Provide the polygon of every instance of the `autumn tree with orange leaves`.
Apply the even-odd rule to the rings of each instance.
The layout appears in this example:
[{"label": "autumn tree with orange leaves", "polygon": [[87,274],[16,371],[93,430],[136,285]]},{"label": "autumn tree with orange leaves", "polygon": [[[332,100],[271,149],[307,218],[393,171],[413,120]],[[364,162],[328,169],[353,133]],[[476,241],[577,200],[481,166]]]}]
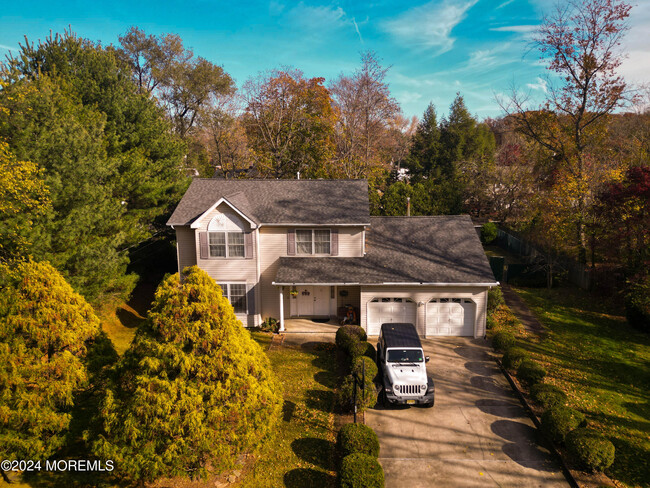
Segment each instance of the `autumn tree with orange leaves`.
[{"label": "autumn tree with orange leaves", "polygon": [[243,117],[243,123],[258,171],[262,176],[277,178],[296,178],[299,171],[304,177],[329,177],[328,167],[334,153],[333,133],[337,115],[333,107],[329,92],[323,85],[324,78],[316,78],[306,79],[300,70],[285,68],[264,73],[246,82],[243,89],[246,108]]}]

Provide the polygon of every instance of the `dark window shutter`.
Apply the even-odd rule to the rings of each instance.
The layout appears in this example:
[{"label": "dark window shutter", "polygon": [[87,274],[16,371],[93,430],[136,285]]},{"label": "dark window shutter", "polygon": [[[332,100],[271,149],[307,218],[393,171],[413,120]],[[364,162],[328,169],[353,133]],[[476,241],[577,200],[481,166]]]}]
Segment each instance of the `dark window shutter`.
[{"label": "dark window shutter", "polygon": [[295,229],[289,229],[287,233],[287,255],[295,255],[296,253],[295,233]]},{"label": "dark window shutter", "polygon": [[209,257],[208,244],[208,237],[207,232],[199,232],[199,236],[200,258],[203,259],[208,259]]},{"label": "dark window shutter", "polygon": [[255,285],[248,285],[249,287],[247,294],[247,307],[248,311],[246,312],[250,315],[254,315],[256,313],[255,306]]},{"label": "dark window shutter", "polygon": [[253,243],[252,232],[248,232],[244,234],[245,248],[245,259],[249,259],[253,258]]},{"label": "dark window shutter", "polygon": [[339,251],[338,240],[339,234],[338,229],[332,229],[330,233],[331,241],[330,245],[331,253],[332,256],[338,256]]}]

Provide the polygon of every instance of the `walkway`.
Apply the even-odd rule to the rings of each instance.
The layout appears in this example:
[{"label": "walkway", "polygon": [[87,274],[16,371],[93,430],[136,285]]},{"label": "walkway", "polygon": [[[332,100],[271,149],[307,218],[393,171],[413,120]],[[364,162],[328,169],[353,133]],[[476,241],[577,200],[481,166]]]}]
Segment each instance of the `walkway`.
[{"label": "walkway", "polygon": [[527,331],[534,333],[540,336],[545,334],[547,332],[543,325],[539,321],[518,294],[507,284],[502,284],[501,287],[503,295],[507,305],[522,323]]}]

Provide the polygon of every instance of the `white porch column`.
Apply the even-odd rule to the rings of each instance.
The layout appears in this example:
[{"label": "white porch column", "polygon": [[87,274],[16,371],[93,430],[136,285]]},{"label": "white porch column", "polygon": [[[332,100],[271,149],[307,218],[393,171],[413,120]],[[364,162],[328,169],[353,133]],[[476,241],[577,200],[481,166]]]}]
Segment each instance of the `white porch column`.
[{"label": "white porch column", "polygon": [[280,325],[279,332],[284,332],[285,328],[284,317],[284,309],[283,290],[283,286],[280,286],[279,291],[280,291],[279,295],[280,303],[280,318],[279,316]]}]

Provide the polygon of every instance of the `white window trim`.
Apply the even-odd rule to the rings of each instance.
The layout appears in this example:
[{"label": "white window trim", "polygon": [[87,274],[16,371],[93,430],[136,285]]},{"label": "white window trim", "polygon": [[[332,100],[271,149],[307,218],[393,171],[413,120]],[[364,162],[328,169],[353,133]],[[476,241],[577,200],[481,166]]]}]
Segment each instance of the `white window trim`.
[{"label": "white window trim", "polygon": [[[230,231],[227,230],[223,231],[207,231],[208,259],[246,259],[246,243],[245,232],[241,231]],[[225,234],[225,256],[211,256],[210,234]],[[238,234],[242,235],[244,240],[243,243],[244,248],[244,252],[242,256],[230,256],[228,238],[228,234]]]},{"label": "white window trim", "polygon": [[[332,232],[331,228],[301,228],[295,230],[295,247],[296,255],[311,256],[331,256],[332,252]],[[315,231],[324,231],[328,231],[329,235],[329,243],[330,253],[316,253],[315,250],[316,243],[315,238]],[[307,253],[299,252],[298,231],[311,231],[311,252]]]},{"label": "white window trim", "polygon": [[228,281],[222,281],[217,283],[218,286],[225,285],[227,286],[227,290],[221,290],[230,303],[230,285],[243,285],[245,290],[244,295],[246,302],[246,312],[235,312],[235,314],[239,316],[248,315],[249,306],[248,299],[248,287],[246,282]]}]

